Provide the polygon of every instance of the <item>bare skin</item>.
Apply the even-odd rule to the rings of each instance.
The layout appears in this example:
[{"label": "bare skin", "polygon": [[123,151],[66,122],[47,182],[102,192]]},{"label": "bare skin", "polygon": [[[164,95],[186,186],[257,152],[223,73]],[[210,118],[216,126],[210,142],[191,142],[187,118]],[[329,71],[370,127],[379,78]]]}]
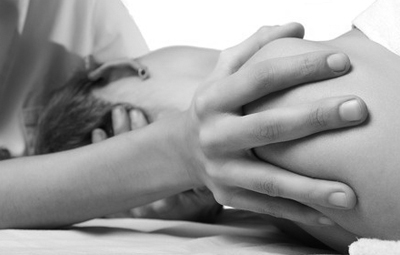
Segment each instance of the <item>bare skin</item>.
[{"label": "bare skin", "polygon": [[[329,228],[307,227],[299,225],[324,242],[338,250],[346,251],[348,244],[355,240],[355,236],[374,237],[395,239],[400,237],[398,231],[400,224],[397,217],[400,207],[397,197],[398,184],[398,174],[396,166],[400,165],[394,151],[400,151],[400,142],[397,138],[395,129],[400,123],[394,110],[398,108],[398,68],[400,59],[379,45],[372,42],[356,29],[334,40],[326,42],[311,42],[295,39],[280,39],[266,46],[246,64],[252,64],[272,58],[295,55],[318,50],[322,51],[336,49],[344,52],[349,55],[352,61],[352,70],[349,75],[336,79],[296,87],[295,89],[269,95],[245,107],[247,114],[259,112],[274,108],[313,102],[323,98],[355,94],[366,99],[371,114],[367,124],[354,129],[348,129],[317,135],[291,142],[266,146],[255,150],[257,156],[276,165],[286,168],[303,175],[322,179],[340,181],[348,184],[356,190],[359,201],[354,210],[342,211],[327,209],[311,204],[307,204],[332,218],[337,225]],[[139,97],[131,100],[155,116],[167,116],[174,111],[184,110],[190,104],[185,97],[190,97],[194,90],[192,87],[183,87],[177,90],[168,90],[168,84],[163,84],[167,87],[161,87],[164,106],[152,101],[141,102]],[[215,61],[216,51],[196,49],[198,56],[187,61],[197,62],[193,59],[201,59],[200,64]],[[335,113],[328,111],[320,111],[314,119],[315,125],[329,125],[325,118]],[[279,187],[265,183],[266,187],[271,187],[270,193],[277,195],[282,192]],[[281,138],[279,133],[269,134],[267,138],[272,142]],[[195,84],[203,76],[189,75]],[[141,59],[144,64],[152,66],[151,58]],[[158,87],[154,87],[153,94],[157,97]],[[210,65],[206,63],[203,67],[207,72]],[[111,84],[106,90],[110,93],[113,89]],[[173,67],[168,74],[174,75]],[[180,96],[172,98],[169,93]],[[117,95],[115,101],[122,101]],[[139,95],[142,88],[137,86]],[[177,69],[177,78],[181,69]],[[313,70],[314,65],[308,67]],[[203,59],[199,56],[207,56]]]},{"label": "bare skin", "polygon": [[[286,218],[314,225],[327,224],[320,212],[296,202],[315,203],[331,208],[338,208],[329,198],[339,191],[347,193],[348,199],[343,199],[347,209],[352,208],[356,201],[355,194],[349,186],[339,182],[333,182],[304,177],[284,170],[276,172],[276,167],[248,155],[248,148],[229,148],[232,141],[239,146],[243,141],[251,148],[259,144],[258,137],[247,130],[248,122],[238,111],[246,103],[242,99],[257,98],[272,92],[260,90],[259,85],[270,77],[255,76],[254,70],[273,70],[277,78],[275,85],[283,84],[289,87],[309,81],[338,77],[348,71],[348,58],[338,62],[343,67],[340,73],[335,72],[329,64],[328,59],[338,52],[314,53],[273,61],[238,71],[241,66],[264,45],[277,38],[303,35],[303,29],[297,23],[280,27],[265,27],[242,43],[222,52],[212,76],[202,83],[187,111],[179,112],[136,131],[114,137],[103,142],[59,153],[6,160],[0,163],[1,172],[0,185],[0,228],[47,228],[64,226],[141,206],[166,197],[192,189],[207,186],[222,204],[230,205],[233,195],[242,197],[235,206],[240,208],[282,215]],[[297,129],[306,130],[308,134],[335,128],[354,126],[361,123],[365,118],[367,112],[365,108],[358,121],[350,123],[339,118],[338,114],[332,117],[333,123],[327,126],[318,128],[293,121],[288,125],[294,127],[297,138],[304,136],[304,132],[296,133]],[[283,175],[289,178],[292,185],[277,183],[285,192],[278,198],[269,195],[261,183],[272,181]],[[235,128],[228,129],[211,126],[217,120]],[[312,109],[306,106],[296,119],[304,119]],[[264,122],[255,124],[262,129],[268,124],[274,123],[275,119],[266,118]],[[308,70],[305,64],[311,61],[320,67],[315,70]],[[340,108],[343,97],[335,101],[333,109]],[[332,109],[332,104],[319,103],[325,109]],[[241,169],[255,169],[243,175]],[[263,120],[263,114],[254,114]],[[214,136],[203,137],[205,132]],[[293,139],[293,131],[287,136]],[[288,64],[295,67],[288,70]]]},{"label": "bare skin", "polygon": [[[196,90],[206,88],[199,85],[203,79],[210,80],[207,76],[213,69],[220,53],[214,50],[185,47],[174,47],[156,51],[139,59],[140,63],[149,68],[150,78],[143,81],[140,77],[130,76],[113,81],[105,87],[94,91],[95,96],[114,103],[129,103],[145,111],[150,121],[156,121],[173,118],[175,114],[185,111],[191,106],[191,100]],[[219,127],[224,136],[218,136],[214,124],[216,119],[210,118],[211,123],[203,127],[210,131],[200,133],[213,135],[205,140],[216,141],[221,144],[225,139],[230,140],[219,149],[213,146],[218,143],[209,143],[210,147],[204,150],[221,151],[239,149],[241,155],[246,157],[249,163],[258,165],[259,170],[254,174],[265,176],[261,178],[274,178],[275,175],[286,178],[287,183],[280,183],[286,194],[282,193],[282,197],[289,197],[293,200],[304,199],[310,201],[323,200],[325,204],[331,208],[344,209],[354,206],[348,198],[345,207],[332,204],[329,195],[316,189],[329,189],[335,192],[340,189],[338,183],[320,182],[314,179],[309,179],[289,174],[284,170],[278,171],[277,167],[271,166],[272,173],[265,172],[248,152],[249,144],[242,144],[246,140],[241,139],[237,149],[230,146],[236,142],[226,137],[227,133],[223,126]],[[264,190],[263,185],[255,184],[251,185],[252,191],[239,194],[227,187],[221,189],[220,184],[210,182],[205,185],[212,190],[218,202],[225,205],[230,205],[235,201],[235,207],[264,213],[275,214],[275,208],[284,213],[277,213],[282,217],[309,224],[326,225],[332,224],[331,220],[316,215],[306,207],[298,203],[273,197],[266,197],[259,195],[269,190]],[[292,139],[328,129],[334,127],[341,127],[358,124],[364,120],[366,111],[362,111],[357,121],[348,122],[343,120],[337,115],[330,118],[330,124],[323,127],[317,127],[296,121],[303,118],[307,119],[314,107],[303,106],[287,125],[294,129],[289,135]],[[245,179],[233,167],[234,175],[226,173],[229,178],[224,178],[222,172],[218,174],[222,181],[236,182],[239,180],[250,183],[260,181],[247,173]],[[288,71],[296,77],[306,76],[315,79],[324,74],[315,68],[313,75],[306,75],[302,72],[289,67]],[[349,96],[334,99],[334,104],[324,105],[324,101],[317,102],[321,108],[335,108],[340,106],[343,101],[347,101]],[[203,110],[217,104],[210,102],[201,107],[195,107],[195,111],[201,108],[207,116],[215,112],[211,109]],[[348,70],[348,59],[343,54],[339,54],[340,62],[345,63],[339,73]],[[233,166],[240,168],[248,168],[238,160],[241,156],[235,153]],[[205,158],[201,155],[195,156],[199,151],[188,155],[196,165],[196,159]],[[291,188],[300,189],[311,189],[312,196],[303,196],[304,191],[296,191]],[[216,68],[217,72],[213,71],[213,75],[220,75],[221,70],[218,65],[230,63],[225,61],[219,61]],[[226,90],[213,89],[209,95],[227,94]],[[223,73],[241,65],[232,65],[222,68]],[[231,104],[235,109],[234,116],[238,115],[236,104],[241,104],[234,99]],[[253,69],[249,69],[245,77],[257,76]],[[235,200],[236,196],[254,196],[250,199]],[[327,66],[327,59],[321,59],[317,64],[321,66]],[[279,72],[288,74],[286,69],[288,65],[284,64]],[[293,83],[294,78],[287,78],[285,82],[277,84]],[[336,53],[332,51],[323,53],[327,58]],[[304,56],[299,56],[293,60],[305,64],[301,60]],[[229,121],[223,121],[224,125],[229,125],[230,119],[235,122],[235,118],[229,118]],[[262,123],[253,123],[254,126],[265,125],[270,121]],[[189,139],[197,136],[195,132],[188,135]],[[241,79],[241,83],[252,83],[247,79]],[[319,53],[307,60],[313,62]],[[256,98],[263,93],[269,93],[265,91],[258,91]],[[216,166],[215,171],[219,171],[225,166]],[[330,69],[329,74],[334,76],[338,74]],[[236,129],[246,128],[235,123]],[[186,134],[190,128],[188,127],[181,131]],[[256,84],[264,78],[256,77]],[[254,143],[260,144],[260,140],[256,137]],[[307,185],[290,185],[299,182]],[[249,93],[239,88],[240,93]],[[300,124],[299,131],[297,132],[296,124]],[[235,90],[230,83],[229,90]],[[226,109],[221,114],[226,117]],[[214,152],[205,157],[214,156]],[[200,123],[192,128],[197,129]],[[239,48],[246,51],[246,47]],[[194,116],[198,113],[190,114],[190,116]],[[202,134],[200,139],[206,138]],[[289,116],[281,116],[285,119]],[[189,167],[188,171],[193,171]],[[244,183],[239,185],[248,185]]]},{"label": "bare skin", "polygon": [[344,51],[351,59],[353,68],[349,75],[338,79],[321,82],[316,87],[312,84],[298,87],[293,90],[275,95],[265,100],[261,100],[247,107],[247,113],[256,112],[293,103],[309,102],[321,97],[333,96],[345,94],[356,94],[362,97],[368,105],[370,116],[368,123],[355,129],[322,134],[294,142],[290,142],[263,147],[255,150],[258,156],[265,160],[308,176],[345,182],[355,189],[358,197],[358,203],[353,210],[343,212],[326,210],[317,206],[313,206],[333,219],[338,225],[332,229],[305,228],[323,241],[338,249],[346,250],[347,246],[356,236],[375,237],[385,239],[400,239],[398,212],[400,212],[400,203],[397,195],[399,191],[398,181],[400,177],[397,169],[400,163],[396,152],[400,151],[400,141],[397,134],[397,128],[400,124],[396,109],[399,107],[398,92],[399,88],[398,84],[399,76],[398,67],[400,63],[400,58],[377,44],[368,40],[359,30],[353,30],[347,34],[331,41],[318,43],[292,39],[276,41],[263,49],[249,63],[263,59],[302,53],[317,50],[325,50],[334,47]]}]

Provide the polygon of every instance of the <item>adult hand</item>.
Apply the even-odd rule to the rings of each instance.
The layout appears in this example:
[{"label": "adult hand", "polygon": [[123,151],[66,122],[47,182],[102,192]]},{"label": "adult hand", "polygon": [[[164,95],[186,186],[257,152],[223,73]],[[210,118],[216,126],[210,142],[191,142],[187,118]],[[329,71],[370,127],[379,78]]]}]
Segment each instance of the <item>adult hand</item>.
[{"label": "adult hand", "polygon": [[[148,218],[170,220],[187,220],[203,222],[212,222],[216,217],[222,208],[222,206],[216,202],[211,192],[206,187],[186,191],[170,197],[156,201],[152,203],[131,209],[127,211],[113,214],[105,216],[108,218],[124,218],[128,217],[139,218]],[[112,111],[112,126],[114,135],[118,135],[144,127],[148,125],[148,122],[143,112],[138,109],[127,109],[122,105],[118,105]],[[101,129],[95,129],[92,133],[92,142],[97,143],[107,139],[107,133]]]},{"label": "adult hand", "polygon": [[[353,96],[349,96],[330,98],[310,104],[271,110],[244,116],[242,110],[243,106],[266,95],[304,83],[318,80],[337,77],[346,73],[350,66],[349,58],[342,53],[326,51],[317,52],[291,57],[273,59],[254,64],[242,65],[264,45],[277,38],[290,36],[301,35],[303,30],[299,24],[290,24],[282,27],[264,27],[241,44],[221,52],[219,60],[214,71],[196,93],[190,108],[186,113],[185,124],[182,131],[184,160],[188,158],[188,173],[195,186],[206,186],[213,192],[216,199],[220,204],[283,218],[310,225],[333,225],[332,221],[306,205],[315,205],[339,209],[352,209],[356,203],[356,195],[350,187],[342,183],[315,179],[301,176],[259,160],[250,152],[252,148],[278,142],[296,139],[318,132],[330,129],[346,127],[359,124],[366,119],[367,109],[362,100]],[[344,104],[354,98],[357,103]],[[315,116],[315,121],[310,121],[310,116]],[[325,125],[315,125],[321,122]]]}]

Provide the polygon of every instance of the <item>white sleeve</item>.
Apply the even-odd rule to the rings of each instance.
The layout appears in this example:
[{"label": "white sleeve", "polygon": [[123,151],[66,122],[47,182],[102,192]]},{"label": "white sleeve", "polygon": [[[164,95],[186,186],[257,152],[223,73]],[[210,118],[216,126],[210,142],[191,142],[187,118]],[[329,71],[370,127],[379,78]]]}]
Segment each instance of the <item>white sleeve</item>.
[{"label": "white sleeve", "polygon": [[24,121],[26,126],[34,126],[41,111],[41,107],[46,104],[52,90],[63,85],[76,71],[85,69],[85,57],[93,55],[96,60],[100,62],[123,57],[135,57],[148,53],[148,48],[139,30],[122,3],[118,0],[0,0],[0,97],[1,120],[5,123],[11,123],[24,108]]},{"label": "white sleeve", "polygon": [[95,57],[100,63],[113,58],[128,57],[137,57],[148,52],[148,48],[142,35],[132,18],[123,4],[119,1],[114,2],[107,0],[97,0],[96,3],[94,17],[95,22],[94,27],[95,34],[94,35],[95,40],[93,53]]},{"label": "white sleeve", "polygon": [[15,14],[18,26],[21,27],[19,36],[15,37],[8,51],[13,53],[11,67],[6,73],[7,95],[13,95],[11,108],[15,108],[17,103],[27,99],[26,105],[36,105],[46,101],[50,90],[63,84],[78,70],[83,70],[85,66],[84,58],[89,55],[93,55],[97,61],[101,62],[122,57],[136,57],[148,52],[147,46],[137,26],[122,3],[118,0],[5,0],[5,2],[11,2],[17,10]]}]

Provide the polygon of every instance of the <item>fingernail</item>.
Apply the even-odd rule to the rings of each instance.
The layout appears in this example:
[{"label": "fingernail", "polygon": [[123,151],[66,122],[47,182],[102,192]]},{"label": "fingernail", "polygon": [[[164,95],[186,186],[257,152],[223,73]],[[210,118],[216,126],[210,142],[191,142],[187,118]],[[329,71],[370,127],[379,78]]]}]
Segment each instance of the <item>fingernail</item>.
[{"label": "fingernail", "polygon": [[352,99],[341,104],[339,108],[339,114],[342,120],[351,122],[352,121],[360,121],[363,117],[363,112],[360,104],[357,99]]},{"label": "fingernail", "polygon": [[328,199],[328,202],[332,205],[336,207],[344,208],[348,208],[349,206],[348,198],[347,197],[346,193],[342,192],[337,192],[332,194],[331,194]]},{"label": "fingernail", "polygon": [[336,54],[330,55],[327,60],[327,63],[331,70],[335,72],[344,72],[347,68],[349,61],[348,57],[344,54],[342,53],[338,53]]},{"label": "fingernail", "polygon": [[336,225],[335,224],[333,221],[326,217],[320,217],[318,220],[319,223],[323,225],[330,226]]}]

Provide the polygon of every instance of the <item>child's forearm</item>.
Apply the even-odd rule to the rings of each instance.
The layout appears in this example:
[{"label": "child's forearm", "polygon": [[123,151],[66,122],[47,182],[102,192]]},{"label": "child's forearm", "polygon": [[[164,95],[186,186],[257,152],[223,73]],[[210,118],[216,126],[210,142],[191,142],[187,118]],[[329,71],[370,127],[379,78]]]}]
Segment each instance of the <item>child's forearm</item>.
[{"label": "child's forearm", "polygon": [[101,143],[66,152],[43,156],[23,158],[1,162],[0,195],[0,228],[14,228],[57,227],[71,224],[112,213],[124,210],[159,199],[191,188],[185,169],[177,164],[173,157],[174,150],[162,147],[167,146],[160,133],[157,125],[152,127],[117,137]]}]

